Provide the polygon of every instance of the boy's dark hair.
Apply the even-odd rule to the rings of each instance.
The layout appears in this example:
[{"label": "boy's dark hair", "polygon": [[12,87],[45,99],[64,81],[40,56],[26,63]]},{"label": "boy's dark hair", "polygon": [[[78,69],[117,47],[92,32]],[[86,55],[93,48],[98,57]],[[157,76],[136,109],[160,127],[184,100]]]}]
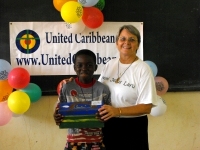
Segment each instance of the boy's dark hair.
[{"label": "boy's dark hair", "polygon": [[93,58],[95,65],[96,63],[96,55],[94,54],[95,53],[90,50],[86,49],[83,49],[79,50],[74,56],[74,57],[73,61],[74,59],[73,63],[77,62],[76,61],[76,58],[80,55],[85,55],[89,56]]}]

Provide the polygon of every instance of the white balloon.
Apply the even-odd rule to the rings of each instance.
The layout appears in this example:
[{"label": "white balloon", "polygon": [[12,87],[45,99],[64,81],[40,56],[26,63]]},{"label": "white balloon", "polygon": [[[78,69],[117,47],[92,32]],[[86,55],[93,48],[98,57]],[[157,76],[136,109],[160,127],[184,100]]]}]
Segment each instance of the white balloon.
[{"label": "white balloon", "polygon": [[6,80],[8,77],[9,72],[12,70],[11,64],[7,61],[3,59],[0,59],[0,80]]},{"label": "white balloon", "polygon": [[166,112],[167,108],[167,106],[164,100],[158,95],[157,96],[157,105],[152,108],[150,114],[151,115],[156,117],[157,116],[161,116]]},{"label": "white balloon", "polygon": [[78,0],[79,3],[84,7],[89,7],[93,6],[97,4],[99,0]]},{"label": "white balloon", "polygon": [[85,28],[85,24],[83,23],[82,18],[81,20],[75,23],[68,23],[66,24],[67,28],[67,30],[71,33],[77,34],[82,32]]}]

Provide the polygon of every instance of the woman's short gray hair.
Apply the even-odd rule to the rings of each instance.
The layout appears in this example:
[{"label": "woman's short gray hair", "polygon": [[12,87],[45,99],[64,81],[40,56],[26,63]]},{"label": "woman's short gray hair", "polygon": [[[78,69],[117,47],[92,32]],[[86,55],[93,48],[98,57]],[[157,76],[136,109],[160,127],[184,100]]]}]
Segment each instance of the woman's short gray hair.
[{"label": "woman's short gray hair", "polygon": [[138,29],[132,25],[123,25],[123,26],[119,28],[119,31],[116,37],[116,39],[117,41],[123,29],[127,29],[130,33],[136,36],[139,44],[140,44],[141,40],[141,38],[140,33]]}]

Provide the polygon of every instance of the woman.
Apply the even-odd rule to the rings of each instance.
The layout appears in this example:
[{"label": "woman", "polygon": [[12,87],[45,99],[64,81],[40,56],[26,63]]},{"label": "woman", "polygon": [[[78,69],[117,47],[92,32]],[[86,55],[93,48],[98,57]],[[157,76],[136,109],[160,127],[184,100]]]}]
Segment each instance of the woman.
[{"label": "woman", "polygon": [[147,116],[150,112],[152,107],[155,105],[157,97],[154,78],[152,72],[151,68],[146,63],[136,56],[137,51],[139,47],[141,39],[139,31],[135,27],[131,25],[123,25],[119,30],[116,40],[116,45],[119,52],[120,57],[110,60],[105,66],[99,78],[99,81],[107,85],[111,92],[111,100],[112,106],[108,105],[104,105],[99,109],[99,113],[101,116],[101,120],[105,120],[105,126],[103,130],[104,138],[104,143],[107,150],[149,150],[148,141],[148,120]]}]

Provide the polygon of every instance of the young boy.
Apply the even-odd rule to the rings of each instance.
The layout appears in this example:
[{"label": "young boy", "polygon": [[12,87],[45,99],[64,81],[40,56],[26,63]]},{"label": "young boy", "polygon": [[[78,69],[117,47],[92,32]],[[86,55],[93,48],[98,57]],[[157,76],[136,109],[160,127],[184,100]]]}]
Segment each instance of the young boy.
[{"label": "young boy", "polygon": [[[97,70],[96,59],[96,58],[95,54],[91,51],[87,49],[82,49],[75,54],[74,61],[74,69],[77,75],[77,77],[71,82],[66,83],[68,84],[63,84],[59,95],[58,105],[63,102],[74,102],[95,101],[99,101],[103,104],[109,104],[111,103],[110,96],[110,92],[107,86],[96,80],[93,77],[94,72]],[[66,145],[65,150],[105,150],[105,146],[102,142],[103,137],[101,128],[69,128],[68,130],[67,141]],[[63,117],[58,113],[59,109],[58,107],[57,107],[54,114],[54,119],[57,125],[61,125],[60,124],[63,119]]]}]

